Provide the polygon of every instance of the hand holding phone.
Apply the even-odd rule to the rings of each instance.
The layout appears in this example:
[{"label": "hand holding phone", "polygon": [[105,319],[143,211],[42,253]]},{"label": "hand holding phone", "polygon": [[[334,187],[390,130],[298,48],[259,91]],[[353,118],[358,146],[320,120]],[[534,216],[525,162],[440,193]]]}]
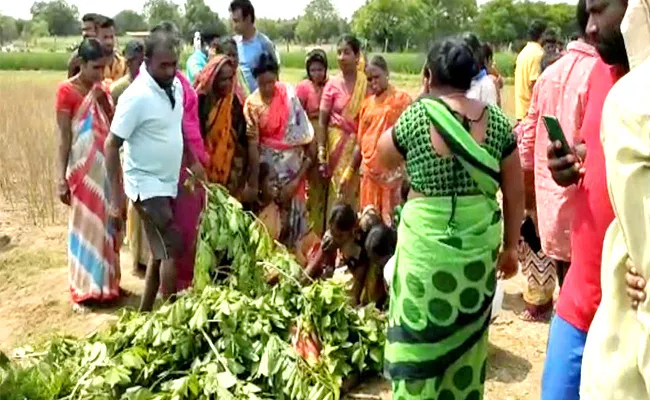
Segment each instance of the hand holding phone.
[{"label": "hand holding phone", "polygon": [[566,187],[579,182],[584,175],[585,171],[581,159],[576,153],[572,147],[570,147],[562,130],[558,120],[552,116],[544,116],[543,118],[548,132],[550,143],[548,149],[548,167],[552,175],[555,182],[562,187]]}]

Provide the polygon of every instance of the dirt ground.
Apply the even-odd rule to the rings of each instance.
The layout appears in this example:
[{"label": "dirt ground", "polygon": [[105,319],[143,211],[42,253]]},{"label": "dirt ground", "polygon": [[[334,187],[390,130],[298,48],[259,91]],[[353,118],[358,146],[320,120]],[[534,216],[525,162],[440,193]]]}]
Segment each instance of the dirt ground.
[{"label": "dirt ground", "polygon": [[[136,295],[111,308],[101,309],[85,315],[77,315],[71,311],[67,281],[66,254],[66,226],[62,224],[41,228],[26,223],[27,217],[6,203],[0,203],[0,235],[9,235],[11,243],[0,251],[0,350],[11,352],[17,346],[39,343],[54,334],[86,335],[114,321],[121,307],[136,307],[143,282],[130,273],[130,256],[123,252],[122,261],[123,266],[122,286]],[[540,396],[540,383],[547,337],[548,324],[522,322],[517,316],[524,306],[520,291],[523,286],[522,276],[518,277],[506,283],[504,310],[491,328],[488,377],[485,400],[537,400]],[[363,394],[362,398],[390,399],[389,384],[379,379],[363,385],[354,392]]]}]

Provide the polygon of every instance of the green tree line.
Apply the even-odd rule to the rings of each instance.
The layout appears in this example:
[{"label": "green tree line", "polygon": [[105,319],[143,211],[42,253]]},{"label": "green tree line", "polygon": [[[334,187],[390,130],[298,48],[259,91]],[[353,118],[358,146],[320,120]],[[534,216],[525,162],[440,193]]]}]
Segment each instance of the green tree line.
[{"label": "green tree line", "polygon": [[[314,44],[331,42],[334,38],[351,31],[365,40],[369,47],[385,51],[415,50],[425,48],[433,38],[465,31],[473,31],[483,39],[496,45],[504,45],[525,39],[527,30],[534,19],[545,19],[557,32],[566,37],[575,31],[575,4],[548,4],[542,1],[518,0],[492,0],[479,7],[475,0],[369,0],[355,12],[350,20],[343,19],[330,0],[311,0],[300,17],[289,19],[278,19],[258,18],[257,27],[275,42]],[[141,12],[125,10],[113,16],[119,33],[145,30],[163,20],[171,20],[180,27],[185,37],[190,40],[195,31],[210,30],[223,35],[230,30],[227,16],[219,16],[206,5],[204,0],[186,0],[182,6],[170,0],[147,0]],[[77,7],[63,0],[35,1],[31,8],[32,20],[22,20],[0,15],[0,45],[21,38],[27,40],[44,36],[63,36],[78,35],[80,31],[79,14]]]}]

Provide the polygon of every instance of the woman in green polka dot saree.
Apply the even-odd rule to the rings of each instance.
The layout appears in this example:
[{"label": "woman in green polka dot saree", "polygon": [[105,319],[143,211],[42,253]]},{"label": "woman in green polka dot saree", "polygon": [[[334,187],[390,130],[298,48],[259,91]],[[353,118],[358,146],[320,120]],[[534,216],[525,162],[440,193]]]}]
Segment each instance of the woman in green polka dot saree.
[{"label": "woman in green polka dot saree", "polygon": [[[386,369],[393,382],[393,399],[479,400],[483,398],[491,307],[496,287],[497,275],[507,278],[517,272],[517,246],[523,211],[523,182],[515,140],[509,120],[497,107],[468,99],[465,94],[478,70],[471,51],[462,41],[448,39],[434,45],[428,56],[429,93],[408,108],[400,118],[394,129],[380,140],[379,149],[382,158],[388,167],[405,161],[412,190],[401,214],[390,301],[386,351]],[[503,192],[505,222],[496,197],[499,188]]]}]

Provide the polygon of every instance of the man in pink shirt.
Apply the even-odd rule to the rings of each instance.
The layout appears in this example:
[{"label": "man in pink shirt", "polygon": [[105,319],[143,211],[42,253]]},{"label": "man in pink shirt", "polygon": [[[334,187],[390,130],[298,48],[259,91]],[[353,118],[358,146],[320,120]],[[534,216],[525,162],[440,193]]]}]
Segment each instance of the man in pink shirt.
[{"label": "man in pink shirt", "polygon": [[547,320],[553,305],[553,296],[555,289],[555,268],[561,286],[571,258],[570,235],[570,227],[574,212],[574,201],[575,187],[562,188],[555,183],[547,166],[547,149],[549,142],[548,136],[542,116],[557,116],[569,144],[573,146],[581,140],[579,136],[587,100],[587,83],[598,57],[597,49],[583,40],[588,18],[585,8],[585,0],[579,2],[577,15],[580,29],[581,39],[569,43],[566,54],[544,71],[534,86],[530,109],[527,115],[516,128],[519,141],[519,148],[522,165],[529,187],[527,191],[527,203],[537,225],[541,247],[535,249],[537,254],[524,265],[523,271],[527,279],[527,286],[524,296],[526,309],[522,318],[528,320]]}]

